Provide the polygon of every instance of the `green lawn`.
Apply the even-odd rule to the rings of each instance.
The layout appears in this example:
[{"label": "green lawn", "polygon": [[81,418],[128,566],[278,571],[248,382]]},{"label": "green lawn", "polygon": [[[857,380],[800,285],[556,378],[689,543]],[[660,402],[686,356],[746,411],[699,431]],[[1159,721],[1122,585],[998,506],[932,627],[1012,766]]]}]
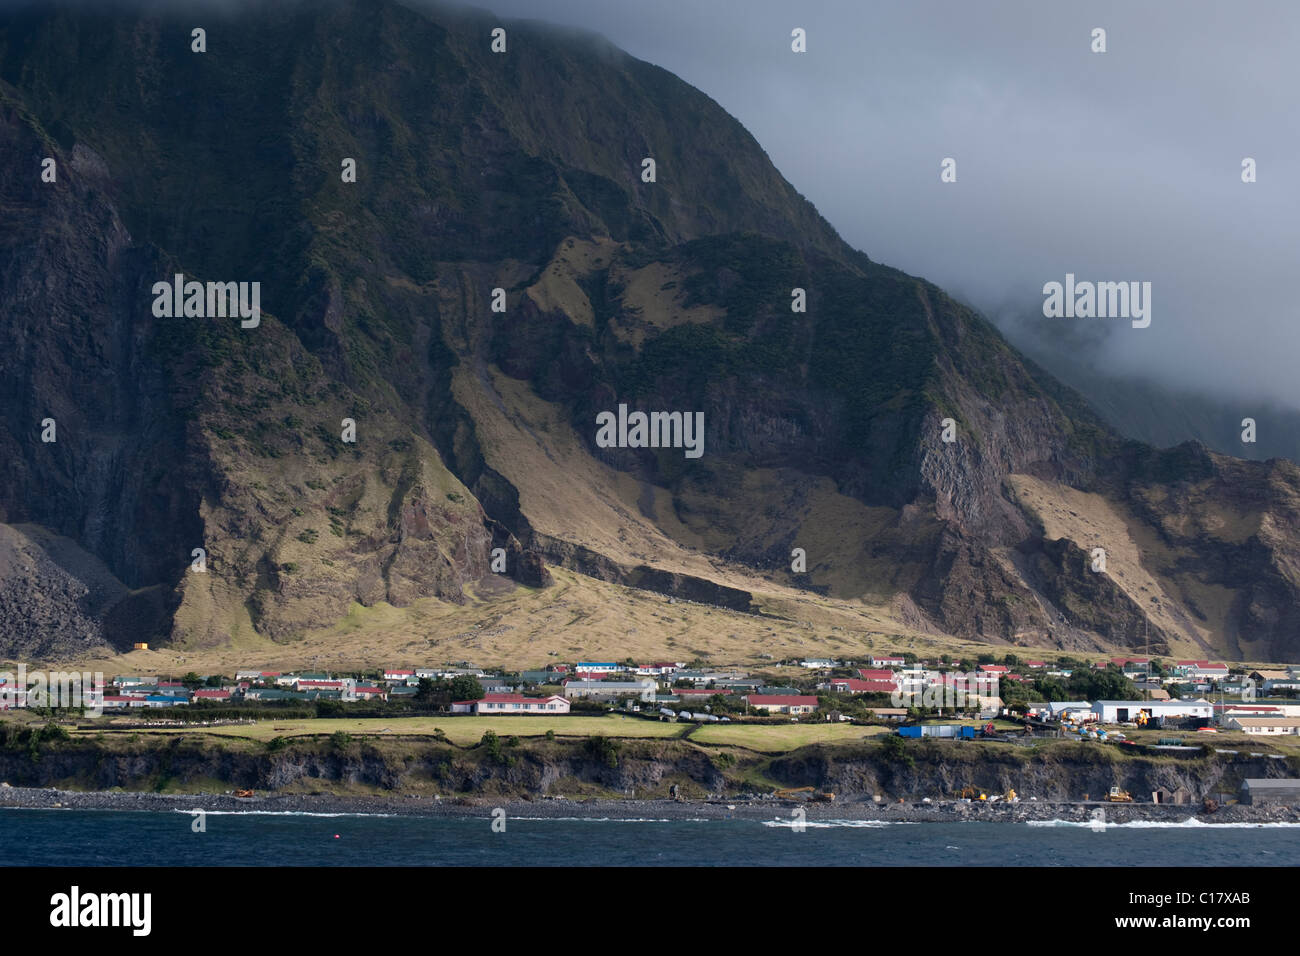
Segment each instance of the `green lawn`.
[{"label": "green lawn", "polygon": [[699,744],[737,746],[760,752],[784,752],[807,744],[849,741],[859,741],[867,737],[889,732],[889,728],[878,726],[857,726],[847,723],[801,722],[777,725],[733,724],[711,724],[702,726],[689,737],[691,741]]},{"label": "green lawn", "polygon": [[[440,716],[364,719],[329,718],[276,720],[261,720],[254,724],[208,727],[166,727],[124,730],[118,733],[208,735],[238,737],[264,741],[275,737],[328,736],[340,730],[354,736],[432,736],[439,727],[453,743],[464,746],[478,743],[485,731],[491,729],[499,735],[540,736],[553,729],[559,737],[586,737],[596,735],[631,738],[662,738],[675,736],[683,730],[682,725],[620,716],[520,716],[487,717],[467,716]],[[111,725],[77,733],[85,735],[112,731]]]}]

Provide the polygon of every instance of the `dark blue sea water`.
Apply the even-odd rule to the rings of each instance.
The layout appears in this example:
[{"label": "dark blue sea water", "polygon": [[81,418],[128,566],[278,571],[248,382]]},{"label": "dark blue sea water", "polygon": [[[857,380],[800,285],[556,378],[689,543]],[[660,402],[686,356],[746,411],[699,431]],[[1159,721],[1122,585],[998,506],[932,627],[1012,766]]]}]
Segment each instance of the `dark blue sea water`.
[{"label": "dark blue sea water", "polygon": [[239,813],[206,815],[206,832],[193,833],[190,813],[170,812],[0,809],[0,846],[40,848],[28,858],[9,860],[24,865],[141,865],[267,866],[594,865],[656,866],[797,865],[896,866],[1027,865],[1182,866],[1297,865],[1300,861],[1300,825],[1227,825],[1139,823],[1107,826],[1102,833],[1080,824],[809,822],[801,833],[786,820],[607,820],[507,818],[504,832],[493,832],[491,818]]}]

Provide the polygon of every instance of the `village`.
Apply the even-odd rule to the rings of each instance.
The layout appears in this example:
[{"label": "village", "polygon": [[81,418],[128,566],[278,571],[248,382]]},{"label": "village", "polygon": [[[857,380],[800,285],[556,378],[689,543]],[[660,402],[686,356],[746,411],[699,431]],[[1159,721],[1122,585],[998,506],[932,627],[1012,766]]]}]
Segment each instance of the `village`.
[{"label": "village", "polygon": [[[1030,793],[1007,776],[999,748],[1065,757],[1071,741],[1117,751],[1103,765],[1130,759],[1183,762],[1208,757],[1244,762],[1230,786],[1238,805],[1300,806],[1300,782],[1290,768],[1300,757],[1300,664],[1258,669],[1199,660],[1164,661],[1146,657],[1023,659],[1013,655],[924,660],[910,653],[870,653],[860,660],[809,658],[773,661],[756,668],[704,666],[701,661],[573,661],[513,672],[460,661],[437,666],[393,666],[349,673],[239,669],[230,675],[113,675],[91,713],[46,707],[12,684],[0,686],[0,708],[46,722],[44,734],[127,741],[149,734],[194,732],[282,747],[288,738],[346,749],[354,738],[430,739],[508,762],[521,740],[573,740],[604,760],[633,740],[678,740],[706,748],[715,767],[739,767],[729,800],[761,798],[842,804],[863,798],[854,788],[783,784],[764,774],[762,761],[809,746],[844,747],[874,740],[871,758],[911,766],[912,753],[929,760],[964,760],[968,782],[987,783],[934,789],[920,803],[1000,805],[1067,799],[1080,807],[1102,803],[1203,804],[1210,812],[1230,794],[1216,789],[1214,799],[1177,774],[1131,777],[1138,791],[1129,794],[1121,772],[1089,785],[1086,761],[1053,782],[1037,779]],[[688,775],[664,792],[669,801],[700,790]],[[574,797],[605,792],[579,782],[571,787]]]},{"label": "village", "polygon": [[[655,719],[719,722],[757,718],[921,724],[926,717],[976,720],[1017,719],[1052,725],[1096,739],[1125,740],[1122,732],[1105,727],[1161,728],[1171,726],[1206,732],[1221,728],[1259,736],[1300,735],[1300,664],[1277,669],[1236,669],[1206,660],[1161,661],[1143,657],[1079,661],[1020,660],[1011,654],[1002,661],[925,661],[910,655],[879,654],[857,662],[814,658],[779,662],[753,676],[741,669],[689,666],[687,662],[577,661],[517,672],[494,671],[471,666],[389,667],[367,673],[287,672],[242,668],[231,675],[113,676],[102,690],[102,709],[107,714],[160,709],[306,705],[314,703],[424,705],[452,714],[516,716],[604,712],[614,707]],[[26,687],[0,685],[0,709],[26,707]]]}]

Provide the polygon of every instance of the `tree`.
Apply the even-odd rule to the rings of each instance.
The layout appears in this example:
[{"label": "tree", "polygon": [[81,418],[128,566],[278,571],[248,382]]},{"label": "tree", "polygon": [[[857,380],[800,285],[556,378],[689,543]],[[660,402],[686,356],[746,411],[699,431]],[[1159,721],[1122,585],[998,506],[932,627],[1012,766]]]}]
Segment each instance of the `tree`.
[{"label": "tree", "polygon": [[418,681],[418,687],[414,699],[418,704],[429,705],[435,703],[437,696],[437,688],[434,680],[428,677],[421,677]]},{"label": "tree", "polygon": [[481,684],[471,675],[458,675],[450,680],[449,688],[452,700],[480,700],[485,696]]},{"label": "tree", "polygon": [[204,685],[204,679],[196,673],[192,671],[182,676],[181,683],[189,689],[194,690]]}]

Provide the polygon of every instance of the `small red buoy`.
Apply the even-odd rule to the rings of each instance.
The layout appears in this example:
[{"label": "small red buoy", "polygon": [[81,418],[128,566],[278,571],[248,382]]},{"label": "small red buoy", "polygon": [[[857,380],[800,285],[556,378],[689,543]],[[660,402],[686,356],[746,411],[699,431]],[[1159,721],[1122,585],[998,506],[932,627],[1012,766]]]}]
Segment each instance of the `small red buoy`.
[{"label": "small red buoy", "polygon": [[339,834],[335,834],[334,837],[335,839],[339,839]]}]

